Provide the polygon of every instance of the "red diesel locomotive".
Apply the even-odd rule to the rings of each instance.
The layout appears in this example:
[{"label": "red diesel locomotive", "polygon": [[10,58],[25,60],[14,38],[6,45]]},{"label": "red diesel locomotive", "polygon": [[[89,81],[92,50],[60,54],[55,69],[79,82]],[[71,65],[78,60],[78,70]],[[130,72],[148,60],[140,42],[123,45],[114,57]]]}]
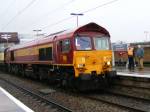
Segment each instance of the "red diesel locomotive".
[{"label": "red diesel locomotive", "polygon": [[5,50],[5,62],[8,71],[17,74],[24,75],[41,79],[47,79],[51,81],[56,81],[60,84],[64,86],[68,86],[85,89],[93,89],[98,88],[105,83],[111,80],[111,79],[116,73],[112,68],[112,52],[111,48],[110,35],[108,31],[104,28],[100,26],[95,23],[90,23],[80,27],[74,30],[70,31],[63,31],[52,34],[43,38],[32,41],[27,43],[14,46],[9,48]]}]

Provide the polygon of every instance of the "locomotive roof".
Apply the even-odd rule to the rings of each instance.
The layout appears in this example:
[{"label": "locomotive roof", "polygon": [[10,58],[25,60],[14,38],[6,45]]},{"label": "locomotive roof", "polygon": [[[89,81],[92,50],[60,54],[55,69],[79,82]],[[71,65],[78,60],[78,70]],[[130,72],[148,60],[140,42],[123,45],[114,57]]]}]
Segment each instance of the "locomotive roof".
[{"label": "locomotive roof", "polygon": [[14,50],[23,48],[36,45],[42,44],[50,42],[53,42],[54,37],[58,37],[62,38],[68,36],[66,37],[70,37],[72,36],[76,33],[82,32],[86,32],[91,31],[100,32],[110,37],[110,35],[108,31],[104,28],[100,26],[95,23],[92,22],[92,23],[87,24],[77,28],[70,30],[64,30],[54,33],[51,34],[45,37],[36,39],[26,43],[16,45],[9,48],[8,50]]}]

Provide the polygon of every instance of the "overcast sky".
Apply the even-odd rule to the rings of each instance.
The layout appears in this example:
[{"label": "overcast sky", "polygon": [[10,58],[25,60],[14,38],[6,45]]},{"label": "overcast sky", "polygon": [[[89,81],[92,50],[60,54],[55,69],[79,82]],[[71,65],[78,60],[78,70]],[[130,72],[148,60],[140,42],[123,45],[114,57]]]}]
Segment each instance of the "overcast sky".
[{"label": "overcast sky", "polygon": [[[33,30],[38,29],[42,29],[42,33],[48,34],[59,31],[76,27],[76,17],[72,17],[69,13],[81,13],[85,12],[83,16],[79,17],[79,25],[83,25],[91,22],[95,22],[100,25],[104,27],[109,31],[111,35],[111,40],[114,42],[119,41],[131,42],[146,41],[150,41],[150,0],[0,0],[0,32],[7,31],[5,32],[11,31],[20,33],[33,34]],[[107,5],[102,5],[107,3],[111,3]],[[149,33],[143,33],[147,31]],[[113,3],[110,2],[113,1]]]}]

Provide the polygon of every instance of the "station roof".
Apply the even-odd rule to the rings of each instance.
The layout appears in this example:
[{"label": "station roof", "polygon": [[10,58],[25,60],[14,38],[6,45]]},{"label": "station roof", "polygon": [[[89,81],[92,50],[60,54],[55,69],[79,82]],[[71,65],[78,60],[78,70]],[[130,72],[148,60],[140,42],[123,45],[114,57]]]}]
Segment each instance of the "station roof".
[{"label": "station roof", "polygon": [[143,47],[150,47],[150,41],[146,41],[148,42],[138,42],[132,43],[130,44],[134,46],[141,45]]}]

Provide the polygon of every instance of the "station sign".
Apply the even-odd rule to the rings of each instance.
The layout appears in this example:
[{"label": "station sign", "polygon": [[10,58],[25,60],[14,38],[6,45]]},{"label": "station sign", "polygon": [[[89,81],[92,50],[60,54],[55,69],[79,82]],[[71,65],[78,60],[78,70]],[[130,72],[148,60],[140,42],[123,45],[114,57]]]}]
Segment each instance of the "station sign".
[{"label": "station sign", "polygon": [[127,51],[127,44],[121,43],[117,44],[116,43],[112,44],[112,47],[113,51]]}]

